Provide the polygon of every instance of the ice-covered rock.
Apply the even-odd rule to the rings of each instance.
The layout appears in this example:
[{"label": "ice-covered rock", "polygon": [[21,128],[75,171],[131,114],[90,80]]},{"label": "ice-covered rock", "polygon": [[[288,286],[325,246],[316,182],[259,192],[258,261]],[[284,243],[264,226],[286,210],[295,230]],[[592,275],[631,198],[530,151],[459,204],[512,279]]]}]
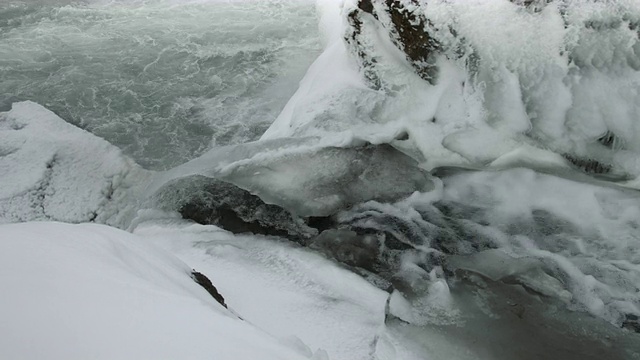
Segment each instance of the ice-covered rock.
[{"label": "ice-covered rock", "polygon": [[280,206],[268,204],[255,195],[235,185],[218,179],[196,175],[177,179],[168,183],[155,193],[149,206],[171,211],[177,211],[185,219],[189,219],[201,224],[215,225],[234,233],[250,233],[285,237],[291,240],[301,241],[317,234],[317,230],[305,224],[304,220],[295,216]]},{"label": "ice-covered rock", "polygon": [[[375,143],[389,142],[420,160],[427,169],[449,166],[496,169],[524,166],[563,176],[586,174],[635,189],[640,171],[637,146],[640,136],[637,125],[640,81],[638,69],[640,8],[635,2],[617,1],[604,3],[595,1],[439,1],[345,0],[340,13],[327,11],[323,23],[342,30],[343,37],[332,36],[324,52],[310,69],[297,92],[263,138],[315,136],[334,137],[349,134]],[[407,135],[403,141],[393,141],[400,132]]]},{"label": "ice-covered rock", "polygon": [[[360,62],[363,72],[367,75],[370,85],[377,88],[381,87],[380,80],[374,72],[376,61],[372,54],[368,54],[365,44],[367,40],[361,38],[368,34],[363,28],[365,21],[377,21],[387,31],[388,35],[398,49],[405,53],[408,61],[421,78],[431,83],[435,83],[437,79],[437,68],[435,61],[440,45],[430,32],[436,31],[433,29],[429,30],[430,22],[420,10],[417,1],[405,2],[394,0],[385,1],[377,0],[359,0],[356,7],[348,12],[347,17],[349,27],[345,36],[345,40],[351,49],[352,53],[356,54]],[[370,17],[366,20],[361,18],[364,16]]]},{"label": "ice-covered rock", "polygon": [[160,175],[147,190],[150,197],[169,182],[192,175],[199,175],[229,182],[258,196],[264,202],[282,207],[295,216],[305,217],[314,216],[328,216],[348,207],[370,200],[395,201],[407,196],[416,191],[428,191],[434,188],[432,177],[420,167],[417,161],[388,145],[358,144],[347,144],[343,147],[325,145],[314,138],[288,139],[283,138],[215,149],[199,158]]},{"label": "ice-covered rock", "polygon": [[347,148],[329,147],[306,153],[291,154],[268,161],[229,166],[223,173],[221,178],[248,190],[257,195],[266,202],[279,205],[299,216],[327,216],[349,207],[369,200],[392,201],[405,197],[416,191],[429,191],[434,188],[432,179],[427,172],[419,168],[416,161],[388,145],[366,145],[361,147]]}]

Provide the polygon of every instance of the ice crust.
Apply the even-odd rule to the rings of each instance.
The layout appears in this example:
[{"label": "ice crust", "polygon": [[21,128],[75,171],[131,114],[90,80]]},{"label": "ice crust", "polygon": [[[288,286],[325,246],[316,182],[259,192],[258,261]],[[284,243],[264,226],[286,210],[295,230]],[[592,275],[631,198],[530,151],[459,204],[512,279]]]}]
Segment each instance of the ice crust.
[{"label": "ice crust", "polygon": [[[80,222],[88,220],[69,209],[97,209],[96,222],[128,219],[121,224],[176,253],[212,277],[235,310],[269,332],[289,339],[284,343],[293,344],[307,354],[323,349],[333,358],[367,358],[373,348],[380,357],[391,356],[386,352],[416,356],[423,350],[414,337],[427,336],[435,342],[438,338],[433,331],[473,338],[475,331],[470,328],[464,336],[452,330],[483,302],[455,294],[457,288],[450,289],[438,267],[426,260],[431,254],[444,254],[446,271],[463,271],[482,276],[498,283],[518,284],[557,303],[558,308],[587,313],[619,326],[629,314],[640,314],[637,286],[640,281],[637,255],[640,202],[635,191],[573,181],[525,169],[491,172],[438,172],[431,191],[417,192],[405,200],[392,204],[368,202],[338,215],[341,220],[379,214],[395,222],[382,222],[380,230],[397,231],[392,224],[413,224],[403,230],[413,249],[400,258],[402,265],[397,276],[412,286],[393,296],[391,314],[417,327],[409,333],[392,321],[381,329],[386,295],[345,269],[331,276],[337,270],[319,257],[269,239],[233,236],[213,227],[188,226],[174,214],[145,210],[135,212],[146,204],[140,201],[155,184],[209,168],[211,177],[271,164],[286,166],[288,157],[307,165],[323,174],[329,171],[322,166],[338,160],[331,151],[346,154],[347,164],[360,147],[352,148],[357,141],[352,138],[345,148],[326,147],[319,138],[279,139],[220,149],[166,173],[156,174],[142,170],[103,140],[69,125],[44,108],[32,103],[22,103],[2,115],[4,136],[19,145],[11,154],[2,158],[6,167],[20,170],[25,190],[37,189],[46,171],[46,160],[56,155],[62,159],[59,172],[67,182],[53,182],[47,194],[61,196],[66,202],[50,203],[47,214],[65,214],[65,221]],[[20,200],[20,193],[7,185],[4,207],[23,211],[25,218],[7,217],[4,222],[47,219],[38,207],[32,207]],[[358,281],[363,293],[337,307],[333,306],[332,286],[340,286],[340,296],[347,296],[355,285],[330,282],[346,276]],[[443,237],[433,230],[444,225],[430,214],[438,214],[459,229],[447,238],[454,257],[443,253]],[[111,174],[130,174],[112,188],[115,195],[109,201],[102,191],[110,186]],[[246,284],[264,295],[263,305],[258,306],[238,284]],[[17,166],[19,161],[44,158],[38,171]],[[111,161],[97,163],[84,153],[99,152],[113,156]],[[456,351],[439,348],[429,347],[438,356],[458,356]],[[607,334],[623,344],[632,336],[614,331]],[[307,306],[311,304],[333,310],[312,315]],[[281,282],[293,274],[303,277],[290,280],[296,286],[284,289]],[[504,309],[496,304],[487,319],[499,316]],[[264,308],[280,306],[288,304],[286,312],[271,312]],[[294,296],[300,285],[314,296]],[[88,233],[117,230],[88,226]],[[22,225],[26,231],[41,226],[31,223]],[[488,320],[473,318],[479,329]],[[349,314],[350,327],[344,328],[345,314]],[[527,304],[528,311],[547,311]],[[228,252],[238,246],[245,248],[240,253]],[[310,283],[306,276],[322,276]],[[266,277],[262,286],[256,272]],[[291,335],[301,338],[306,345],[302,346]],[[379,320],[366,320],[373,312]],[[464,348],[470,343],[448,345]],[[276,273],[264,273],[265,266]],[[566,316],[564,311],[550,317]],[[461,307],[462,300],[472,302]],[[603,327],[598,322],[589,326]],[[323,331],[334,326],[336,331]]]},{"label": "ice crust", "polygon": [[640,314],[640,298],[637,290],[640,283],[637,250],[640,246],[640,234],[637,230],[640,213],[640,195],[631,190],[622,190],[575,182],[527,169],[514,169],[498,172],[462,172],[445,176],[440,187],[430,193],[414,195],[393,205],[373,202],[363,204],[339,215],[341,222],[394,234],[410,248],[399,260],[402,264],[399,274],[414,291],[446,277],[440,275],[433,279],[430,271],[442,272],[441,265],[447,272],[470,271],[488,279],[520,285],[541,296],[558,301],[562,307],[591,314],[618,326],[622,325],[629,314]]}]

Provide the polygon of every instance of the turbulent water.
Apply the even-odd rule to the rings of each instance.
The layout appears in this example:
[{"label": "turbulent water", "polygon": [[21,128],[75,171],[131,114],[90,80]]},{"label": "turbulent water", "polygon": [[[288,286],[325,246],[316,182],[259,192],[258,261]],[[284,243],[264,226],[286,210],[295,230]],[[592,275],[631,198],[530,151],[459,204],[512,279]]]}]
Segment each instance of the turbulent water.
[{"label": "turbulent water", "polygon": [[197,1],[151,0],[101,1],[5,0],[0,7],[0,111],[7,111],[13,102],[29,100],[42,104],[67,121],[108,140],[147,168],[164,169],[191,159],[213,146],[244,142],[258,138],[273,121],[296,88],[305,71],[320,52],[315,5],[310,1]]},{"label": "turbulent water", "polygon": [[[187,219],[217,225],[234,232],[253,232],[282,237],[335,260],[382,291],[388,302],[378,312],[385,321],[362,350],[365,359],[598,359],[640,359],[640,94],[640,4],[635,1],[558,0],[550,1],[467,0],[413,1],[297,0],[10,1],[0,9],[0,223],[39,220],[102,223],[135,231],[180,234]],[[261,266],[290,268],[290,253],[261,246],[254,254]],[[225,250],[208,250],[209,227],[186,230],[208,255],[224,260]],[[418,38],[424,54],[412,59],[409,41]],[[272,238],[251,237],[258,243],[283,244]],[[285,265],[270,262],[283,256]]]}]

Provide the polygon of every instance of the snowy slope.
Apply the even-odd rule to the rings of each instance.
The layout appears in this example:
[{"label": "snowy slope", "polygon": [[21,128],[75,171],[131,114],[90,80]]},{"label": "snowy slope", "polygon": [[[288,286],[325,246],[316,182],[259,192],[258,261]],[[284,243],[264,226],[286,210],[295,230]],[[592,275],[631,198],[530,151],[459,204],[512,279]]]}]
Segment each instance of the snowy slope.
[{"label": "snowy slope", "polygon": [[139,237],[123,231],[99,225],[72,225],[57,223],[25,223],[0,226],[0,284],[3,293],[0,300],[0,357],[4,359],[244,359],[301,359],[305,357],[247,322],[241,320],[220,305],[203,289],[190,278],[191,268],[176,258],[157,248],[144,243]]}]

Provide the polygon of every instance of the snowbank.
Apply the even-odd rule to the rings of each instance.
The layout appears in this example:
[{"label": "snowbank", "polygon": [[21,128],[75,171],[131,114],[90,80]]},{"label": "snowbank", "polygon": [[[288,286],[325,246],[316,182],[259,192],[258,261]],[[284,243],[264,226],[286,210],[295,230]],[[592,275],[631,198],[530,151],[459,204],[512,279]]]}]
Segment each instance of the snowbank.
[{"label": "snowbank", "polygon": [[[73,225],[57,223],[26,223],[0,226],[0,281],[3,291],[0,301],[0,357],[10,359],[297,359],[305,357],[250,324],[238,318],[219,304],[190,277],[191,268],[176,258],[154,246],[147,244],[139,237],[123,231],[99,225]],[[214,283],[222,274],[212,278]]]}]

